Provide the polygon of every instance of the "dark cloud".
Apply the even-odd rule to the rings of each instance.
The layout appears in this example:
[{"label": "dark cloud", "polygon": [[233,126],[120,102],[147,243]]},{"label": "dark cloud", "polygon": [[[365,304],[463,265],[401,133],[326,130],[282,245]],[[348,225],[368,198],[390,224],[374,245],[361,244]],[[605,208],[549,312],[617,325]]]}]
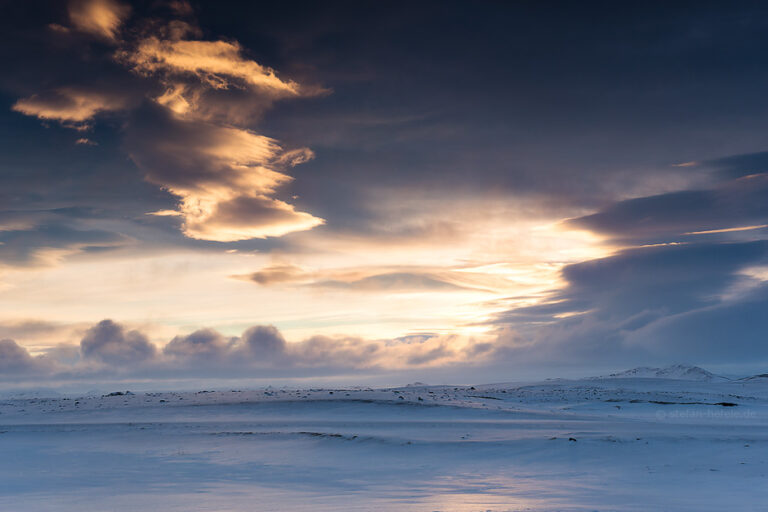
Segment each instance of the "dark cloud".
[{"label": "dark cloud", "polygon": [[0,339],[0,370],[3,374],[12,373],[21,373],[29,371],[35,367],[35,361],[24,347],[19,346],[16,342],[10,339]]},{"label": "dark cloud", "polygon": [[124,327],[110,320],[104,320],[87,331],[80,344],[82,354],[84,358],[91,359],[118,366],[139,364],[153,359],[157,352],[155,347],[144,334],[136,330],[127,331]]},{"label": "dark cloud", "polygon": [[[562,358],[583,362],[648,360],[667,361],[671,358],[713,363],[729,349],[731,361],[748,362],[751,357],[768,357],[768,344],[756,343],[763,321],[760,316],[752,317],[765,303],[768,286],[762,274],[750,275],[749,268],[764,268],[768,263],[768,240],[743,243],[719,243],[654,247],[624,251],[612,257],[567,266],[562,273],[568,284],[563,291],[554,293],[547,304],[514,309],[498,316],[496,322],[509,328],[516,338],[506,350],[517,357]],[[744,336],[745,330],[753,328],[755,334]]]},{"label": "dark cloud", "polygon": [[232,371],[238,374],[256,369],[267,370],[278,368],[291,372],[303,368],[334,368],[347,370],[375,365],[374,356],[379,349],[379,344],[356,338],[314,336],[296,343],[287,343],[281,333],[273,326],[251,326],[239,337],[226,337],[212,329],[202,329],[185,336],[176,336],[164,347],[162,354],[166,358],[158,358],[157,365],[168,372],[191,371],[201,372],[206,375]]},{"label": "dark cloud", "polygon": [[375,356],[380,352],[381,348],[380,344],[356,338],[345,338],[325,336],[314,336],[292,346],[289,353],[298,365],[311,367],[319,364],[335,368],[347,368],[376,366]]},{"label": "dark cloud", "polygon": [[168,343],[163,350],[164,354],[182,361],[215,364],[226,357],[233,344],[233,340],[226,339],[223,335],[212,329],[202,329],[185,336],[177,336]]},{"label": "dark cloud", "polygon": [[606,234],[616,239],[639,243],[652,243],[671,240],[690,241],[690,233],[753,226],[763,226],[768,224],[768,173],[757,174],[753,173],[706,190],[689,190],[627,200],[616,203],[594,214],[570,220],[565,224],[571,227],[585,229]]},{"label": "dark cloud", "polygon": [[106,250],[130,243],[130,239],[118,233],[108,231],[92,229],[74,229],[62,224],[48,224],[31,227],[29,229],[0,231],[0,264],[16,266],[29,266],[50,264],[67,255],[86,251]]},{"label": "dark cloud", "polygon": [[711,364],[727,362],[762,362],[768,358],[768,317],[764,314],[768,307],[768,283],[761,282],[753,289],[736,299],[712,306],[665,317],[627,335],[627,343],[631,346],[650,347],[653,352],[669,359],[673,358],[680,360],[684,355]]},{"label": "dark cloud", "polygon": [[269,360],[275,358],[284,356],[286,352],[286,342],[281,333],[273,326],[255,326],[246,330],[242,336],[242,342],[249,355],[258,359],[262,359]]},{"label": "dark cloud", "polygon": [[743,154],[714,159],[706,162],[702,162],[702,166],[715,169],[719,175],[725,178],[738,178],[768,172],[768,152],[760,152],[756,153]]}]

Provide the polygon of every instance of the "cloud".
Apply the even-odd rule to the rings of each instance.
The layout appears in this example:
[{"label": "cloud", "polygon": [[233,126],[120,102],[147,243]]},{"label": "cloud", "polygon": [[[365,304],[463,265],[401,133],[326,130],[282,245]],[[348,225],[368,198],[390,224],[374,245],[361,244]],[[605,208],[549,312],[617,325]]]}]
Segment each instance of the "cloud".
[{"label": "cloud", "polygon": [[41,320],[32,320],[28,319],[26,320],[7,321],[0,323],[0,338],[15,338],[32,336],[56,334],[62,326]]},{"label": "cloud", "polygon": [[618,240],[652,243],[671,238],[682,239],[681,235],[700,235],[746,231],[740,228],[759,228],[768,222],[768,174],[762,172],[719,183],[711,189],[682,191],[621,201],[613,204],[594,214],[569,220],[565,225],[609,235]]},{"label": "cloud", "polygon": [[164,40],[150,36],[140,41],[134,51],[125,54],[125,58],[137,72],[147,73],[190,74],[212,89],[227,89],[237,87],[248,87],[274,98],[296,96],[300,95],[300,87],[296,82],[280,80],[274,71],[242,56],[243,49],[238,42],[186,40]]},{"label": "cloud", "polygon": [[239,336],[226,336],[213,329],[201,328],[189,334],[176,336],[158,350],[142,331],[128,328],[111,320],[104,320],[87,329],[78,345],[64,344],[50,345],[43,355],[31,356],[25,348],[9,340],[0,341],[0,379],[5,368],[15,368],[15,375],[54,380],[93,380],[106,381],[117,378],[149,378],[161,380],[180,378],[251,378],[269,375],[304,377],[311,375],[342,375],[364,371],[383,371],[433,368],[455,364],[473,365],[490,360],[496,352],[488,347],[488,343],[459,337],[427,334],[390,340],[370,340],[358,337],[314,335],[300,341],[288,342],[277,328],[271,325],[256,325],[247,329]]},{"label": "cloud", "polygon": [[11,339],[0,339],[0,380],[10,380],[15,382],[29,378],[35,380],[40,377],[45,378],[53,375],[59,371],[60,367],[55,361],[45,355],[31,355],[28,350]]},{"label": "cloud", "polygon": [[318,288],[341,289],[372,292],[389,291],[407,291],[434,290],[445,291],[466,289],[465,287],[454,284],[430,274],[409,272],[394,272],[374,275],[349,281],[337,280],[333,279],[315,282],[311,285]]},{"label": "cloud", "polygon": [[116,366],[141,363],[153,359],[156,354],[156,348],[143,333],[136,330],[127,331],[124,327],[110,320],[103,320],[87,331],[80,344],[82,354],[85,359],[93,359]]},{"label": "cloud", "polygon": [[309,272],[298,266],[287,264],[275,264],[263,268],[250,274],[231,276],[240,279],[249,280],[261,285],[269,285],[281,283],[291,283],[312,280],[315,273]]},{"label": "cloud", "polygon": [[666,317],[628,334],[625,342],[630,346],[649,346],[654,352],[670,358],[680,359],[683,353],[709,363],[762,361],[768,356],[765,334],[768,330],[768,319],[764,313],[768,307],[768,282],[762,280],[754,283],[749,292],[711,307],[698,309]]},{"label": "cloud", "polygon": [[[197,27],[183,20],[138,20],[120,33],[118,29],[128,20],[129,7],[111,0],[73,0],[70,4],[70,17],[74,28],[110,40],[119,47],[107,58],[127,69],[122,77],[115,77],[113,68],[93,80],[106,82],[103,87],[65,85],[16,101],[13,110],[81,130],[90,128],[93,121],[100,114],[119,111],[124,117],[125,146],[136,165],[143,170],[147,181],[174,195],[178,202],[163,211],[176,211],[182,219],[182,231],[189,238],[222,242],[281,236],[321,225],[324,221],[276,196],[278,189],[293,181],[287,170],[314,157],[308,148],[283,149],[277,141],[253,131],[253,122],[276,100],[314,95],[321,90],[278,77],[275,71],[246,57],[244,48],[235,41],[204,41]],[[189,4],[175,1],[170,10],[177,15],[189,16]],[[125,88],[125,80],[144,80],[138,87]]]},{"label": "cloud", "polygon": [[18,373],[28,371],[34,368],[35,364],[35,360],[30,355],[26,349],[20,346],[14,341],[10,339],[0,339],[0,372],[4,373]]},{"label": "cloud", "polygon": [[[653,357],[657,361],[667,361],[672,358],[712,363],[719,360],[727,346],[731,352],[730,361],[748,361],[750,357],[768,357],[768,346],[754,343],[753,336],[741,336],[748,326],[764,325],[761,319],[746,320],[768,301],[768,281],[763,273],[749,270],[768,265],[768,241],[761,241],[734,243],[717,242],[674,246],[660,246],[622,251],[610,257],[567,266],[562,271],[567,284],[563,290],[552,293],[547,302],[536,306],[515,308],[499,315],[494,323],[508,327],[507,335],[513,332],[518,349],[508,351],[518,357],[537,357],[541,360],[600,361],[639,361]],[[716,329],[714,318],[723,323]]]},{"label": "cloud", "polygon": [[97,115],[104,112],[120,110],[128,106],[130,99],[119,94],[93,90],[77,87],[61,87],[44,94],[34,95],[27,98],[18,100],[11,108],[15,111],[45,120],[54,120],[74,128],[83,129],[89,127],[88,123]]},{"label": "cloud", "polygon": [[319,289],[367,292],[407,292],[430,291],[484,290],[485,289],[472,282],[468,273],[456,273],[419,269],[398,269],[394,271],[384,268],[353,268],[310,271],[291,264],[278,263],[263,268],[251,274],[234,275],[233,278],[250,281],[265,286],[284,284],[306,286]]},{"label": "cloud", "polygon": [[724,179],[733,179],[763,173],[768,171],[768,152],[759,152],[757,153],[739,154],[711,160],[701,163],[706,167],[716,170],[716,175]]},{"label": "cloud", "polygon": [[198,28],[185,22],[173,21],[159,28],[154,26],[134,43],[126,46],[117,53],[117,60],[138,74],[156,79],[163,87],[163,92],[155,97],[155,101],[178,116],[189,120],[193,119],[239,125],[247,125],[257,118],[277,100],[321,95],[330,92],[321,87],[304,85],[289,79],[280,78],[274,70],[246,57],[244,48],[236,41],[208,41],[191,38],[202,35]]},{"label": "cloud", "polygon": [[171,0],[168,4],[169,8],[173,10],[176,13],[182,16],[188,16],[193,14],[193,9],[191,5],[187,1],[183,0]]},{"label": "cloud", "polygon": [[415,350],[411,350],[407,357],[406,361],[408,365],[422,365],[448,358],[453,358],[456,354],[449,344],[450,339],[440,338],[438,344],[431,344],[429,343],[417,345]]},{"label": "cloud", "polygon": [[[607,237],[607,242],[619,247],[612,256],[564,266],[561,273],[566,286],[550,293],[548,299],[539,305],[511,309],[498,315],[494,322],[508,329],[505,335],[516,340],[506,351],[515,357],[568,358],[579,361],[655,359],[662,362],[674,358],[689,360],[695,356],[701,364],[717,362],[729,350],[730,361],[748,361],[750,352],[756,358],[768,357],[768,347],[757,342],[754,334],[768,327],[755,313],[768,301],[768,282],[763,271],[768,260],[768,158],[763,153],[737,156],[699,163],[696,167],[714,170],[710,187],[659,194],[615,202],[592,214],[564,221],[565,227],[585,230]],[[629,245],[637,248],[620,250]]]},{"label": "cloud", "polygon": [[183,197],[181,211],[185,216],[184,233],[191,238],[228,242],[255,238],[278,237],[293,232],[307,230],[324,223],[324,221],[305,212],[296,211],[295,207],[283,201],[259,195],[234,197],[225,201],[214,200],[209,196],[194,195]]},{"label": "cloud", "polygon": [[72,324],[53,322],[40,319],[28,318],[23,318],[15,319],[11,318],[0,321],[0,338],[8,338],[24,342],[26,346],[34,346],[38,344],[45,345],[50,345],[51,341],[62,342],[68,342],[79,340],[82,336],[83,329],[89,326],[86,324]]},{"label": "cloud", "polygon": [[0,265],[33,267],[51,265],[68,256],[88,251],[110,249],[116,248],[130,243],[130,238],[115,232],[96,229],[74,229],[58,222],[35,225],[17,225],[15,230],[13,225],[7,226],[11,229],[0,229]]},{"label": "cloud", "polygon": [[211,329],[202,329],[185,336],[175,336],[164,348],[162,353],[173,358],[185,362],[205,362],[213,364],[225,358],[232,345],[232,340],[228,340],[219,333]]},{"label": "cloud", "polygon": [[268,369],[273,368],[342,368],[351,369],[376,366],[378,362],[373,357],[381,345],[356,338],[314,336],[300,342],[288,343],[274,326],[258,325],[248,328],[240,337],[226,337],[212,329],[200,329],[188,335],[174,337],[162,350],[163,359],[158,360],[159,366],[170,372],[199,369],[208,374],[235,371],[239,373],[250,368]]},{"label": "cloud", "polygon": [[[0,266],[29,267],[47,266],[55,264],[65,257],[88,252],[112,250],[127,246],[135,242],[132,238],[115,230],[115,225],[106,219],[103,211],[93,208],[68,207],[64,208],[17,210],[0,210]],[[102,225],[111,229],[100,229]]]},{"label": "cloud", "polygon": [[285,170],[314,157],[306,147],[284,151],[276,141],[239,125],[250,122],[275,100],[306,95],[312,93],[293,81],[280,79],[274,71],[244,57],[242,48],[237,42],[188,40],[189,31],[175,31],[164,39],[154,36],[143,37],[135,46],[122,51],[119,58],[137,73],[158,78],[166,90],[154,99],[158,108],[144,111],[151,120],[137,121],[129,131],[128,142],[132,157],[146,173],[147,180],[168,190],[180,198],[178,211],[183,217],[182,231],[190,238],[227,242],[256,238],[277,237],[293,232],[307,230],[322,224],[323,220],[308,213],[295,210],[294,206],[274,196],[276,189],[292,180]]},{"label": "cloud", "polygon": [[359,368],[374,367],[383,363],[379,359],[383,350],[380,344],[356,338],[342,337],[314,336],[289,347],[289,354],[298,366],[323,366],[341,368]]},{"label": "cloud", "polygon": [[248,329],[242,334],[242,343],[248,354],[252,357],[262,360],[273,360],[284,356],[286,352],[287,344],[281,333],[273,326],[255,326]]},{"label": "cloud", "polygon": [[71,0],[69,6],[69,15],[72,25],[77,29],[83,32],[114,42],[117,38],[118,30],[130,13],[131,7],[113,0]]},{"label": "cloud", "polygon": [[183,217],[183,233],[191,238],[228,242],[248,239],[281,236],[292,232],[306,230],[322,224],[323,220],[308,213],[297,211],[293,205],[272,197],[278,188],[293,180],[283,172],[284,166],[279,159],[285,154],[275,140],[247,130],[200,121],[189,121],[176,118],[162,109],[149,107],[136,117],[128,132],[126,142],[132,158],[145,173],[147,181],[158,185],[179,197],[178,211]]}]

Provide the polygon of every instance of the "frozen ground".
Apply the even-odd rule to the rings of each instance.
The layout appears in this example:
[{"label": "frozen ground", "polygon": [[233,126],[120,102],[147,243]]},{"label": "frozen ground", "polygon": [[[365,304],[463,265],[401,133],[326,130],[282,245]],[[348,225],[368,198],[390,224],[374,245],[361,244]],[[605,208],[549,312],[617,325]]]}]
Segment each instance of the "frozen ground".
[{"label": "frozen ground", "polygon": [[388,389],[240,390],[188,393],[157,393],[73,398],[0,400],[0,511],[331,511],[487,511],[527,510],[714,511],[768,510],[768,378],[728,381],[701,376],[701,381],[629,377],[467,387],[422,386]]}]

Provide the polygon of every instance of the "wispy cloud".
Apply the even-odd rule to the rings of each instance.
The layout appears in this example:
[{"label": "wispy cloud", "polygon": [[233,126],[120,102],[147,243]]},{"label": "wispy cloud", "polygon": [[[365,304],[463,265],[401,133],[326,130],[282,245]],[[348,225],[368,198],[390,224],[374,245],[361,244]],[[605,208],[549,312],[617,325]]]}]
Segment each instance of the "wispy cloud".
[{"label": "wispy cloud", "polygon": [[237,42],[188,40],[164,40],[151,36],[140,41],[135,49],[124,52],[124,58],[137,71],[143,73],[160,73],[171,76],[176,75],[192,75],[208,87],[218,89],[247,86],[273,97],[298,96],[300,92],[300,85],[292,81],[279,79],[274,71],[242,56],[243,50]]},{"label": "wispy cloud", "polygon": [[687,232],[682,234],[686,235],[695,235],[710,234],[729,233],[754,230],[768,228],[768,224],[764,224],[762,225],[758,225],[737,227],[727,228],[708,230]]},{"label": "wispy cloud", "polygon": [[565,224],[571,227],[591,230],[629,243],[640,242],[645,244],[672,241],[682,235],[688,236],[737,233],[760,229],[768,216],[765,198],[768,193],[768,174],[759,173],[715,183],[711,188],[686,190],[616,202],[593,214],[569,220]]},{"label": "wispy cloud", "polygon": [[101,113],[120,110],[127,106],[131,98],[115,93],[111,93],[78,87],[65,87],[58,88],[46,93],[38,94],[19,100],[13,105],[12,109],[23,114],[37,117],[43,120],[52,120],[80,130],[88,128],[94,117]]},{"label": "wispy cloud", "polygon": [[482,280],[478,281],[477,276],[451,268],[423,267],[375,267],[341,268],[308,270],[296,265],[285,263],[276,263],[249,274],[232,275],[233,278],[254,282],[262,286],[287,285],[327,290],[369,292],[440,292],[464,290],[481,291],[490,291],[483,288]]},{"label": "wispy cloud", "polygon": [[130,6],[114,0],[72,0],[69,5],[69,15],[72,25],[78,30],[114,42],[117,38],[119,29],[132,10]]}]

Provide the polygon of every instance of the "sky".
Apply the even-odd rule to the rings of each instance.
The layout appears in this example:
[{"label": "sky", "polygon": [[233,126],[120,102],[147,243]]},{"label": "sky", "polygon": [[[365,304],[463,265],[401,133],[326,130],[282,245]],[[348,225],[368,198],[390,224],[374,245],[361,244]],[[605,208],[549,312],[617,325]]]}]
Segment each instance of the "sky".
[{"label": "sky", "polygon": [[731,373],[762,371],[768,363],[768,66],[768,6],[758,2],[297,2],[38,0],[4,4],[0,53],[0,380],[5,386],[138,381],[147,386],[200,385],[204,382],[480,382],[598,373],[628,367],[688,362]]}]

